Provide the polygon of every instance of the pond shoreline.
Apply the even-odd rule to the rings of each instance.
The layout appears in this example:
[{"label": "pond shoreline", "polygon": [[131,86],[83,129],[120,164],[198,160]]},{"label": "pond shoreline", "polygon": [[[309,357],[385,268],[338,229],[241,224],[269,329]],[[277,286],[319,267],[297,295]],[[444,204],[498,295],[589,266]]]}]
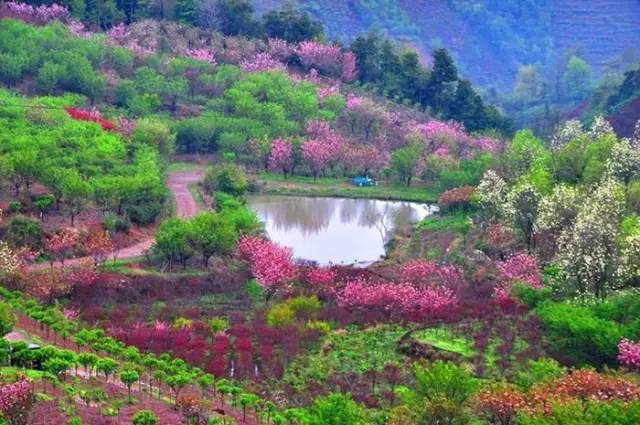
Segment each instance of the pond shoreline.
[{"label": "pond shoreline", "polygon": [[318,178],[316,182],[311,178],[292,176],[286,179],[279,175],[267,174],[251,175],[254,180],[253,194],[264,195],[298,196],[326,198],[367,199],[389,201],[399,201],[416,202],[430,204],[436,204],[441,192],[432,187],[423,187],[419,186],[409,187],[401,185],[390,185],[383,183],[378,186],[366,187],[359,187],[351,184],[350,179],[328,178]]}]

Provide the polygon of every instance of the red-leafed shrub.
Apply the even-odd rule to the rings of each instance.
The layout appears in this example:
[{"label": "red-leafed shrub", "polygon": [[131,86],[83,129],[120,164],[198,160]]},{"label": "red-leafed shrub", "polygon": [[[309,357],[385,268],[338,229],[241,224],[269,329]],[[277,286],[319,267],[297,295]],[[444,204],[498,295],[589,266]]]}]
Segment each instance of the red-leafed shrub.
[{"label": "red-leafed shrub", "polygon": [[471,186],[465,186],[448,190],[441,194],[438,200],[438,205],[443,212],[450,211],[467,211],[471,206],[472,197],[475,191],[475,188]]},{"label": "red-leafed shrub", "polygon": [[116,125],[112,122],[106,119],[104,119],[98,111],[86,111],[72,107],[66,107],[65,110],[70,117],[76,120],[81,121],[85,121],[94,122],[100,125],[104,130],[108,131],[112,131],[116,129]]}]

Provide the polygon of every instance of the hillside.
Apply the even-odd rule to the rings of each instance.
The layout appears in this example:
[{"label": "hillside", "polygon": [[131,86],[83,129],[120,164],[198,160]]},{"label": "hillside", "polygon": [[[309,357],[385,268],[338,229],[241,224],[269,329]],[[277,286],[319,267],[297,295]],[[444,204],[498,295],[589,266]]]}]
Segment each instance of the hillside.
[{"label": "hillside", "polygon": [[[577,52],[597,71],[602,72],[612,65],[614,58],[634,49],[640,36],[640,9],[638,2],[633,0],[584,1],[566,0],[553,1],[541,0],[529,0],[525,2],[497,1],[478,2],[455,0],[446,1],[404,0],[393,2],[383,0],[363,1],[301,0],[295,3],[323,22],[329,35],[347,42],[362,32],[377,28],[399,41],[413,46],[426,57],[426,53],[441,45],[452,50],[465,75],[478,84],[499,86],[504,83],[513,84],[519,65],[539,62],[546,65],[552,64],[555,54]],[[254,0],[257,10],[262,12],[282,6],[287,0]]]}]

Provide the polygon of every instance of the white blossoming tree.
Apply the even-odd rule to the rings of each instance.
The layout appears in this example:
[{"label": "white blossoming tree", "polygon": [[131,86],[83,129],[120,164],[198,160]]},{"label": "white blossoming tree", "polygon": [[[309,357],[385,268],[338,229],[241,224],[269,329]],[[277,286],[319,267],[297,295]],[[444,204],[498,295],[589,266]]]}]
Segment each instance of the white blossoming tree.
[{"label": "white blossoming tree", "polygon": [[640,176],[640,150],[632,146],[629,139],[623,139],[614,145],[611,152],[611,156],[607,163],[607,170],[613,177],[618,179],[628,185],[631,180]]},{"label": "white blossoming tree", "polygon": [[610,123],[602,116],[597,116],[594,120],[590,128],[589,132],[589,136],[594,139],[598,139],[606,135],[615,134],[614,130]]},{"label": "white blossoming tree", "polygon": [[476,199],[485,220],[489,222],[494,223],[513,216],[510,202],[508,202],[507,197],[509,189],[505,180],[492,170],[487,170],[484,174],[482,179],[475,192]]},{"label": "white blossoming tree", "polygon": [[536,225],[536,232],[549,231],[557,234],[574,224],[582,202],[582,196],[578,190],[573,186],[562,184],[554,187],[553,192],[541,200]]},{"label": "white blossoming tree", "polygon": [[560,149],[572,141],[584,135],[585,133],[582,123],[578,120],[573,119],[560,124],[556,127],[551,139],[551,149],[556,150]]},{"label": "white blossoming tree", "polygon": [[618,270],[618,251],[616,243],[619,233],[619,222],[624,206],[624,189],[619,183],[612,179],[605,179],[597,188],[590,199],[579,212],[574,225],[562,232],[558,242],[556,261],[563,271],[571,288],[581,294],[592,294],[598,297],[603,297],[608,289],[615,287]]}]

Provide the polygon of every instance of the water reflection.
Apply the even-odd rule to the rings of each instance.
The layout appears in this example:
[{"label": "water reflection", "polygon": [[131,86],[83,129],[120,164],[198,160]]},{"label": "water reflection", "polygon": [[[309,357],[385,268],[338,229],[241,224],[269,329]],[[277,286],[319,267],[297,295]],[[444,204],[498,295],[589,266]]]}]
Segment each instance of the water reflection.
[{"label": "water reflection", "polygon": [[265,228],[270,238],[285,246],[291,247],[297,258],[316,261],[322,264],[337,263],[370,263],[384,255],[384,244],[395,226],[418,221],[433,213],[438,208],[427,204],[361,199],[290,197],[265,195],[250,197],[249,204],[265,224]]}]

